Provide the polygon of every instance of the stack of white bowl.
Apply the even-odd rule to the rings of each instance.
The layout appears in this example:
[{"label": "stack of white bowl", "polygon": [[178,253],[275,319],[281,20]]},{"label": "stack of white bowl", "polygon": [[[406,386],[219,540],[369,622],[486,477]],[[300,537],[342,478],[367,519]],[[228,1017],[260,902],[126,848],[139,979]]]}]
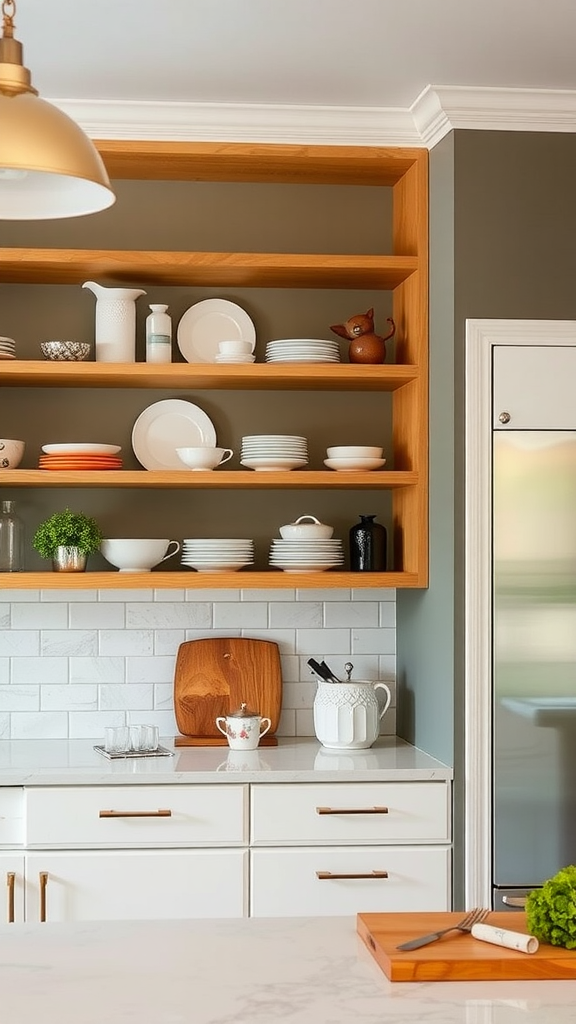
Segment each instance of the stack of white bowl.
[{"label": "stack of white bowl", "polygon": [[282,339],[268,342],[266,348],[265,361],[271,363],[290,363],[294,362],[311,363],[340,362],[340,353],[338,341],[315,339]]},{"label": "stack of white bowl", "polygon": [[301,539],[274,539],[272,543],[269,562],[272,567],[281,569],[287,572],[299,573],[323,571],[335,567],[342,566],[344,562],[344,556],[342,543],[341,539],[315,539],[311,540]]},{"label": "stack of white bowl", "polygon": [[343,564],[344,558],[341,539],[332,539],[333,527],[319,522],[314,516],[304,515],[294,522],[280,527],[281,539],[273,539],[270,555],[270,566],[288,572],[301,573],[313,571],[323,571]]},{"label": "stack of white bowl", "polygon": [[383,456],[383,448],[374,446],[349,445],[347,446],[336,446],[327,448],[327,454],[328,458],[324,460],[324,464],[331,470],[345,472],[360,472],[373,471],[381,468],[387,463]]},{"label": "stack of white bowl", "polygon": [[182,565],[195,569],[199,572],[224,572],[237,571],[246,566],[254,564],[254,541],[250,539],[212,538],[195,538],[193,539],[184,539],[182,543]]},{"label": "stack of white bowl", "polygon": [[308,452],[307,441],[305,437],[289,435],[248,435],[242,438],[241,457],[241,464],[246,467],[258,471],[285,471],[301,468],[308,464]]},{"label": "stack of white bowl", "polygon": [[16,359],[15,348],[15,342],[13,339],[6,337],[0,337],[0,359],[6,360],[8,359]]}]

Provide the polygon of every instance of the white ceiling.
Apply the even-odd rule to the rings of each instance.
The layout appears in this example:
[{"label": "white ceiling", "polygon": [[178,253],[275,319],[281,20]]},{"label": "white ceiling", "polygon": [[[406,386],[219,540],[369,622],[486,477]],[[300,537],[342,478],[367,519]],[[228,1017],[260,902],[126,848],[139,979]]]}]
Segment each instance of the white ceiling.
[{"label": "white ceiling", "polygon": [[45,99],[67,102],[137,101],[152,110],[155,104],[280,105],[292,108],[327,107],[349,116],[360,108],[368,119],[378,110],[382,124],[394,114],[409,112],[427,86],[576,91],[576,0],[293,0],[16,0],[16,37],[24,44],[24,62],[31,71],[33,83]]}]

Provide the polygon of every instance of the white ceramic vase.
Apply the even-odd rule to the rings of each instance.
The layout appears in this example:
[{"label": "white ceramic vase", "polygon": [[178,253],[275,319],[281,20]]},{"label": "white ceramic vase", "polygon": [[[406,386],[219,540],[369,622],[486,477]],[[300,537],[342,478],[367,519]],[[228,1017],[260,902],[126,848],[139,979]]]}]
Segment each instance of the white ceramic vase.
[{"label": "white ceramic vase", "polygon": [[92,291],[96,296],[95,333],[95,361],[121,363],[133,363],[136,358],[136,299],[146,293],[141,289],[106,287],[88,280],[81,286]]},{"label": "white ceramic vase", "polygon": [[[319,680],[313,708],[315,734],[324,747],[335,749],[364,749],[372,746],[379,734],[381,721],[391,702],[391,693],[386,683],[361,680],[332,683]],[[384,705],[380,706],[377,695],[378,688],[385,692],[386,698]]]}]

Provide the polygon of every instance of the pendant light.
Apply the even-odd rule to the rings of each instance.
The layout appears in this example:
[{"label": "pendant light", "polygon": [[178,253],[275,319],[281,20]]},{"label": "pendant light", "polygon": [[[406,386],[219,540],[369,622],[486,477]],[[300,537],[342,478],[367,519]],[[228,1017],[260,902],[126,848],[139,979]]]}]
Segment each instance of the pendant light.
[{"label": "pendant light", "polygon": [[40,98],[31,83],[30,71],[23,65],[22,44],[13,38],[15,7],[15,0],[3,0],[1,6],[3,18],[2,36],[0,40],[0,220],[39,220],[73,217],[98,212],[111,206],[115,200],[104,164],[92,141],[86,136],[77,123],[57,108]]}]

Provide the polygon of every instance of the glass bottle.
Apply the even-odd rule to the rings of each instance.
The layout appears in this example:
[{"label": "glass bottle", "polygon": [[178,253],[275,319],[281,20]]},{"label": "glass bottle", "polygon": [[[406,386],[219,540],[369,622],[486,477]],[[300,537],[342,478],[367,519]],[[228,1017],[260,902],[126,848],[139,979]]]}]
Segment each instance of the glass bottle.
[{"label": "glass bottle", "polygon": [[363,571],[382,572],[386,571],[387,553],[387,533],[385,527],[375,521],[376,515],[360,515],[360,522],[351,528],[349,533],[350,571]]},{"label": "glass bottle", "polygon": [[150,363],[170,363],[172,356],[171,350],[172,332],[172,324],[171,317],[167,312],[168,306],[164,304],[150,304],[151,311],[146,320],[146,361]]},{"label": "glass bottle", "polygon": [[23,524],[16,513],[14,501],[2,500],[0,508],[0,572],[13,572],[22,571],[23,567],[24,545],[24,529]]}]

